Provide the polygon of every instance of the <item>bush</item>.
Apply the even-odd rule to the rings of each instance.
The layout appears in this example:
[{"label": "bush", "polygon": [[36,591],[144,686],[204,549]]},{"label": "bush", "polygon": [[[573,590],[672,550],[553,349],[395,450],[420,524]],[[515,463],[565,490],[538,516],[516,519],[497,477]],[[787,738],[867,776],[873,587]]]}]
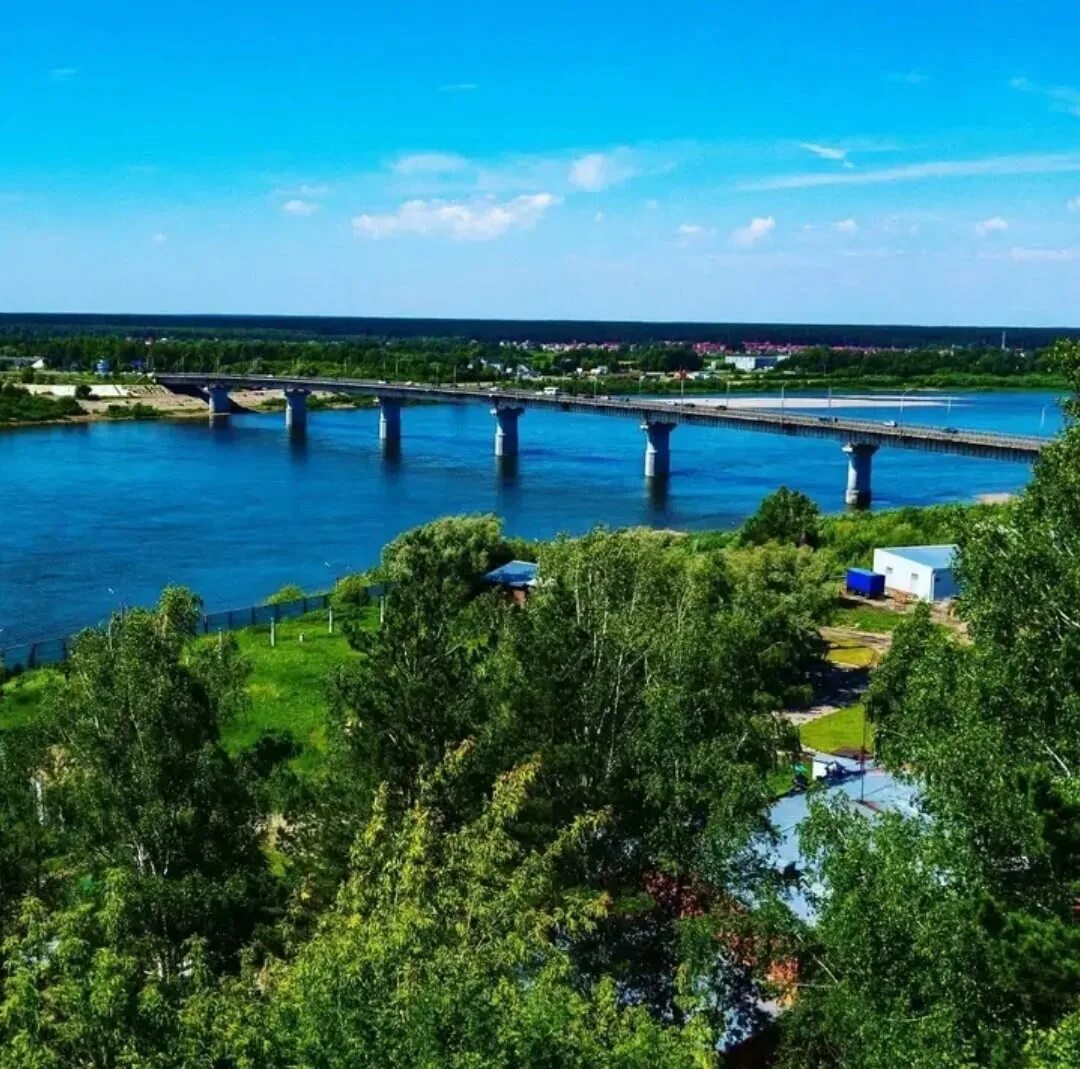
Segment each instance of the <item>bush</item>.
[{"label": "bush", "polygon": [[770,542],[800,546],[813,546],[817,544],[820,532],[820,512],[817,505],[805,494],[782,486],[763,499],[756,513],[745,522],[740,533],[741,539],[745,544],[760,545]]},{"label": "bush", "polygon": [[274,605],[286,603],[304,598],[305,594],[302,588],[295,584],[286,584],[276,592],[266,599],[265,605]]},{"label": "bush", "polygon": [[371,596],[368,588],[370,580],[368,576],[363,572],[339,578],[333,589],[331,596],[331,603],[334,611],[342,615],[350,613],[365,607],[371,603]]}]

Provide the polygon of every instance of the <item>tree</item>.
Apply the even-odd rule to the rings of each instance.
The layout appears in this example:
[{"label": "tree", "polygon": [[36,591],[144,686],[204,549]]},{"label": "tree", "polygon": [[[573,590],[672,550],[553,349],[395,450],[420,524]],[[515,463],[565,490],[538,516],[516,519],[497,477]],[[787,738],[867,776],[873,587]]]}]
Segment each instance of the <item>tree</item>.
[{"label": "tree", "polygon": [[820,513],[817,505],[805,494],[782,486],[763,499],[755,514],[745,521],[739,534],[746,544],[760,545],[770,541],[799,546],[816,546],[819,536]]},{"label": "tree", "polygon": [[[276,963],[243,993],[247,1012],[243,1025],[235,1013],[206,1012],[193,1018],[188,1047],[207,1062],[259,1048],[264,1066],[381,1067],[445,1066],[454,1069],[564,1066],[660,1069],[713,1064],[708,1035],[694,1022],[681,1027],[657,1023],[642,1011],[621,1006],[611,982],[592,985],[577,977],[565,943],[593,927],[611,903],[598,892],[561,893],[558,870],[580,843],[602,833],[605,815],[583,815],[562,830],[545,849],[525,849],[514,831],[541,770],[531,763],[501,777],[480,817],[455,831],[447,831],[436,800],[446,792],[422,787],[412,805],[398,816],[382,790],[353,849],[349,877],[313,939],[289,962]],[[468,756],[463,750],[443,765],[433,778],[452,777]],[[214,1026],[221,1019],[237,1021],[237,1028]]]},{"label": "tree", "polygon": [[259,840],[259,814],[245,778],[220,745],[220,726],[243,699],[244,666],[231,639],[208,645],[191,644],[199,611],[198,599],[184,590],[166,589],[155,611],[136,610],[113,618],[107,629],[85,631],[76,641],[67,666],[66,679],[52,698],[46,727],[62,762],[55,786],[56,801],[73,838],[71,864],[95,881],[114,871],[127,874],[125,905],[138,919],[144,943],[143,954],[163,980],[186,968],[186,943],[195,937],[206,940],[208,959],[217,967],[228,967],[273,903],[273,892]]},{"label": "tree", "polygon": [[[896,632],[892,649],[873,680],[866,709],[876,726],[879,756],[914,777],[922,812],[869,822],[842,808],[816,813],[807,832],[811,885],[819,889],[820,917],[806,937],[801,993],[795,1012],[787,1019],[791,1064],[877,1068],[888,1064],[1005,1066],[1040,1060],[1053,1065],[1074,1040],[1071,1022],[1080,1003],[1080,933],[1074,920],[1080,885],[1080,626],[1075,611],[1080,598],[1080,409],[1074,399],[1065,431],[1037,462],[1032,483],[1012,508],[980,516],[960,532],[958,570],[967,642],[935,625],[925,609],[912,614]],[[1060,345],[1053,356],[1080,388],[1080,345]]]}]

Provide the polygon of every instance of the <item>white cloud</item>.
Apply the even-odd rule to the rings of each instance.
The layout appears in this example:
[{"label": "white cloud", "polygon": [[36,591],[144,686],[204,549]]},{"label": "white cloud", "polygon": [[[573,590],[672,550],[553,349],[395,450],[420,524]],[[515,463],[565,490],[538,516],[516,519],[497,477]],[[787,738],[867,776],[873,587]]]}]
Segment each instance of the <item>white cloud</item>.
[{"label": "white cloud", "polygon": [[827,146],[809,142],[798,142],[800,147],[824,160],[839,162],[846,168],[853,168],[854,164],[847,158],[850,150],[837,147]]},{"label": "white cloud", "polygon": [[775,228],[775,219],[771,216],[766,217],[754,217],[746,226],[735,229],[732,233],[731,240],[734,245],[741,248],[750,248],[766,238]]},{"label": "white cloud", "polygon": [[1080,248],[1067,248],[1025,247],[1015,246],[1008,252],[1011,259],[1018,262],[1051,262],[1068,261],[1080,259]]},{"label": "white cloud", "polygon": [[608,152],[598,152],[586,154],[572,161],[568,177],[570,184],[580,189],[591,192],[597,192],[633,177],[640,172],[634,162],[632,154],[628,149],[621,148]]},{"label": "white cloud", "polygon": [[857,233],[859,228],[857,222],[852,218],[848,218],[831,223],[834,230],[848,235]]},{"label": "white cloud", "polygon": [[299,199],[292,199],[285,202],[282,206],[282,211],[290,215],[307,217],[316,213],[319,209],[319,205],[312,202]]},{"label": "white cloud", "polygon": [[1008,222],[1000,216],[995,216],[976,223],[974,227],[974,232],[976,236],[981,238],[989,236],[997,232],[1002,232],[1008,229]]},{"label": "white cloud", "polygon": [[154,232],[151,236],[150,240],[152,245],[161,245],[167,242],[167,235],[162,232]]},{"label": "white cloud", "polygon": [[776,176],[741,184],[738,189],[750,191],[807,188],[834,185],[882,184],[926,179],[1064,173],[1080,171],[1080,154],[1074,153],[1001,156],[970,160],[934,161],[846,173],[812,173]]},{"label": "white cloud", "polygon": [[1009,84],[1011,88],[1019,91],[1037,94],[1045,97],[1051,101],[1055,110],[1062,111],[1080,118],[1080,90],[1069,86],[1048,86],[1033,82],[1023,77],[1017,77],[1010,80]]},{"label": "white cloud", "polygon": [[601,223],[605,221],[606,217],[606,213],[601,210],[597,210],[594,215],[594,222]]},{"label": "white cloud", "polygon": [[562,199],[549,193],[538,193],[500,201],[487,197],[471,201],[411,200],[404,203],[392,214],[361,214],[352,220],[353,230],[358,237],[376,239],[407,235],[475,241],[492,240],[513,229],[527,229],[535,225],[549,209],[560,204]]},{"label": "white cloud", "polygon": [[279,187],[276,191],[279,195],[301,197],[323,197],[329,195],[332,191],[332,187],[328,184],[302,182],[293,187]]},{"label": "white cloud", "polygon": [[436,91],[445,93],[466,92],[475,91],[478,87],[478,83],[466,82],[461,82],[457,83],[451,83],[438,86]]},{"label": "white cloud", "polygon": [[1080,196],[1076,196],[1067,201],[1067,210],[1074,212],[1080,212]]},{"label": "white cloud", "polygon": [[682,236],[697,236],[706,234],[711,232],[709,229],[699,224],[689,223],[683,223],[677,229],[677,233]]},{"label": "white cloud", "polygon": [[79,68],[72,66],[66,66],[64,67],[58,67],[51,69],[50,74],[51,79],[55,81],[66,81],[76,76],[79,72]]},{"label": "white cloud", "polygon": [[432,152],[409,154],[396,160],[393,165],[393,170],[399,174],[404,176],[443,174],[459,172],[467,168],[469,162],[462,156],[454,153]]}]

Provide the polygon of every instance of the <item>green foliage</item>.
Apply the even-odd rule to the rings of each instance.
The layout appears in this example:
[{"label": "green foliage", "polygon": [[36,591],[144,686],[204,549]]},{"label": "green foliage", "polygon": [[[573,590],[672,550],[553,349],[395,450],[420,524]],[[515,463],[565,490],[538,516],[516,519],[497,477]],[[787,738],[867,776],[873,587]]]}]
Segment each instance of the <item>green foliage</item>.
[{"label": "green foliage", "polygon": [[800,546],[814,546],[819,538],[820,513],[818,507],[807,495],[782,486],[763,499],[756,512],[744,522],[740,532],[741,539],[745,544],[758,545],[770,542]]},{"label": "green foliage", "polygon": [[300,600],[305,596],[304,590],[296,584],[286,584],[273,594],[266,599],[265,604],[272,605],[283,604]]},{"label": "green foliage", "polygon": [[[257,1030],[269,1065],[374,1066],[522,1067],[551,1065],[632,1067],[703,1066],[712,1061],[706,1032],[693,1023],[681,1027],[656,1023],[644,1011],[622,1007],[613,984],[581,985],[565,943],[593,927],[609,905],[602,894],[561,895],[558,890],[558,870],[583,842],[599,834],[604,819],[586,814],[565,829],[543,850],[525,850],[514,832],[539,769],[525,765],[501,778],[489,803],[475,820],[455,831],[446,831],[434,800],[444,792],[421,790],[416,802],[398,818],[381,795],[353,850],[348,878],[315,935],[291,963],[281,963],[247,993],[250,1020],[239,1045],[250,1048]],[[451,775],[460,755],[439,776]]]},{"label": "green foliage", "polygon": [[874,727],[867,722],[863,706],[857,703],[803,724],[799,729],[799,736],[803,745],[826,753],[834,753],[844,749],[874,751]]},{"label": "green foliage", "polygon": [[264,861],[258,847],[258,813],[248,788],[220,744],[221,725],[242,705],[245,668],[231,639],[206,647],[189,646],[201,606],[187,591],[165,590],[156,611],[137,610],[113,618],[107,629],[83,631],[74,644],[64,685],[51,694],[45,730],[63,761],[45,798],[62,811],[72,840],[72,862],[93,876],[114,869],[130,875],[125,900],[139,918],[146,951],[162,978],[181,970],[185,940],[205,937],[211,962],[227,966],[253,932],[269,902]]},{"label": "green foliage", "polygon": [[[786,1021],[791,1065],[839,1065],[871,1069],[893,1064],[999,1066],[1068,1064],[1076,1049],[1074,1022],[1080,994],[1080,934],[1073,915],[1080,887],[1080,654],[1075,608],[1080,598],[1080,425],[1073,422],[1039,460],[1031,486],[1010,508],[973,513],[958,531],[961,604],[970,642],[934,625],[925,606],[911,612],[896,631],[891,651],[875,674],[865,707],[876,729],[879,756],[915,775],[924,816],[891,815],[871,823],[842,807],[817,812],[805,834],[820,911],[805,954],[802,995]],[[1080,348],[1069,342],[1054,354],[1070,375],[1080,374]]]},{"label": "green foliage", "polygon": [[57,398],[32,393],[9,382],[0,386],[0,424],[63,420],[68,417],[82,414],[82,408],[73,397]]}]

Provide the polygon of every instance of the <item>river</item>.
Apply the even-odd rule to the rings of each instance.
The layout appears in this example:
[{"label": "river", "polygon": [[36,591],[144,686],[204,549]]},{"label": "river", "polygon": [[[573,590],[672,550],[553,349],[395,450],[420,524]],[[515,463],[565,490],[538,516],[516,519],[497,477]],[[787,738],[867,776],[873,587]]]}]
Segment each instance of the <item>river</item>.
[{"label": "river", "polygon": [[[403,442],[396,458],[379,452],[376,410],[313,411],[304,440],[288,438],[281,413],[233,415],[213,426],[201,421],[105,423],[30,428],[0,433],[0,484],[5,515],[0,527],[0,646],[67,633],[102,618],[121,605],[152,604],[163,584],[179,583],[199,591],[211,609],[246,606],[290,582],[311,589],[327,587],[335,576],[371,565],[387,541],[404,529],[449,513],[496,512],[510,534],[535,537],[582,532],[594,525],[649,525],[682,529],[731,528],[753,511],[763,495],[783,483],[812,495],[826,511],[841,511],[847,464],[837,442],[701,427],[680,426],[672,436],[672,476],[666,490],[651,489],[642,476],[644,437],[634,420],[530,409],[521,419],[521,453],[515,474],[499,470],[492,454],[493,422],[485,404],[417,406],[403,410]],[[1031,475],[1026,465],[883,448],[874,460],[874,507],[972,501],[978,494],[1019,490]],[[1042,392],[957,393],[951,408],[905,408],[903,421],[1051,435],[1061,424],[1056,395]],[[899,408],[848,408],[836,398],[833,413],[885,420],[900,418]],[[798,396],[784,402],[797,409]]]}]

